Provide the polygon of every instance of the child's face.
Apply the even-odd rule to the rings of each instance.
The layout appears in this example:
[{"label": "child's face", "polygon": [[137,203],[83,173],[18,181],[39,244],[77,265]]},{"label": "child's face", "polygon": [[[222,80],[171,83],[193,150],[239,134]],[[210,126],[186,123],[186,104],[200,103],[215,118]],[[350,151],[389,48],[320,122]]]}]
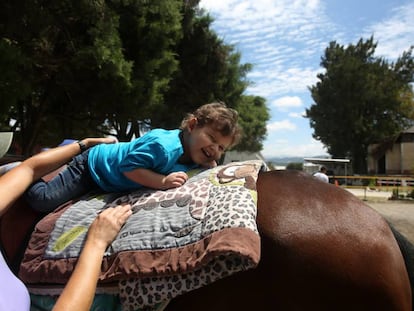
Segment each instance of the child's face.
[{"label": "child's face", "polygon": [[189,148],[190,156],[193,162],[200,165],[209,166],[212,161],[216,161],[220,159],[222,155],[232,143],[233,139],[231,136],[223,136],[220,132],[216,130],[210,125],[205,126],[201,127],[194,126],[189,128],[190,137],[188,146]]}]

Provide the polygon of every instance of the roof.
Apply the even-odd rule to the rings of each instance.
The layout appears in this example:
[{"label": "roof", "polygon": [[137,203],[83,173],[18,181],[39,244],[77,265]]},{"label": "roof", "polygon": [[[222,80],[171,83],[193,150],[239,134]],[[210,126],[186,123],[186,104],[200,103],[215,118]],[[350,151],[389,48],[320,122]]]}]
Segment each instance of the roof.
[{"label": "roof", "polygon": [[401,132],[404,133],[414,133],[414,126],[411,127]]},{"label": "roof", "polygon": [[224,156],[224,159],[223,164],[226,164],[232,162],[238,161],[257,160],[261,160],[265,163],[265,160],[261,153],[259,152],[237,151],[233,150],[231,151],[227,151]]},{"label": "roof", "polygon": [[306,162],[309,162],[317,164],[338,163],[348,163],[351,161],[348,159],[342,159],[324,158],[304,158],[305,163]]}]

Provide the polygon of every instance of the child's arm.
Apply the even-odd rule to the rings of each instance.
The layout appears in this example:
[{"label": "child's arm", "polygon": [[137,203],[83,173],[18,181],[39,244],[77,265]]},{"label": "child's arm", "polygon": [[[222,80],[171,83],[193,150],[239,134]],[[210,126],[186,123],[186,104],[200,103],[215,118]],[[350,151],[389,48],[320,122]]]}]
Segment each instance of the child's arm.
[{"label": "child's arm", "polygon": [[184,184],[188,179],[188,175],[184,172],[174,172],[167,175],[163,175],[150,170],[148,169],[141,168],[123,173],[129,179],[141,185],[149,188],[156,189],[164,190],[178,187]]}]

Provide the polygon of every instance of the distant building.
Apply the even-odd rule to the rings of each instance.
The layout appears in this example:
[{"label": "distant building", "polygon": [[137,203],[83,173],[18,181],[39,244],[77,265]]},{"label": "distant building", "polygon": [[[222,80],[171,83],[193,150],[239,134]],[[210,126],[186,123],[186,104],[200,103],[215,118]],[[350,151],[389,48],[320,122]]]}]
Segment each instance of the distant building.
[{"label": "distant building", "polygon": [[227,164],[233,162],[245,161],[250,160],[262,160],[266,165],[266,162],[263,156],[260,152],[235,151],[231,151],[227,151],[225,154],[221,164]]},{"label": "distant building", "polygon": [[321,158],[304,158],[304,164],[303,168],[307,173],[312,174],[320,170],[321,166],[326,167],[327,171],[327,175],[331,177],[338,176],[346,176],[350,175],[352,169],[349,164],[351,160],[347,159],[343,159]]},{"label": "distant building", "polygon": [[402,132],[398,135],[382,142],[370,145],[368,148],[368,157],[367,161],[368,171],[369,174],[400,175],[414,175],[414,126]]}]

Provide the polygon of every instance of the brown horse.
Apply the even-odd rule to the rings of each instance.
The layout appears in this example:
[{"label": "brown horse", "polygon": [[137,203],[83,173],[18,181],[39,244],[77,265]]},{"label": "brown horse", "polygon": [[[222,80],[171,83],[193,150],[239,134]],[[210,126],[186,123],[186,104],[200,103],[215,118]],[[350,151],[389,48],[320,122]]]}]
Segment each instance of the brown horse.
[{"label": "brown horse", "polygon": [[179,310],[227,310],[364,310],[412,310],[412,294],[407,271],[402,254],[390,228],[384,219],[376,212],[350,193],[338,187],[318,181],[304,173],[292,171],[270,171],[259,175],[257,184],[258,196],[258,210],[257,221],[262,240],[261,261],[256,269],[234,275],[179,297],[170,302],[166,310],[170,311]]},{"label": "brown horse", "polygon": [[[257,222],[261,237],[261,259],[257,268],[225,278],[201,289],[195,290],[172,300],[167,307],[166,311],[206,310],[223,311],[235,310],[239,311],[248,310],[383,310],[412,310],[412,293],[406,266],[401,252],[390,227],[380,215],[360,200],[342,188],[321,182],[304,173],[293,171],[271,171],[260,174],[257,182],[258,200],[258,209]],[[34,218],[27,210],[25,204],[18,204],[2,218],[1,235],[10,237],[9,233],[23,224],[24,216],[29,219],[26,228],[32,223]],[[4,245],[11,258],[19,258],[19,252],[15,247],[21,243],[14,241]],[[19,241],[24,237],[23,230],[20,236],[17,231],[13,236]]]}]

